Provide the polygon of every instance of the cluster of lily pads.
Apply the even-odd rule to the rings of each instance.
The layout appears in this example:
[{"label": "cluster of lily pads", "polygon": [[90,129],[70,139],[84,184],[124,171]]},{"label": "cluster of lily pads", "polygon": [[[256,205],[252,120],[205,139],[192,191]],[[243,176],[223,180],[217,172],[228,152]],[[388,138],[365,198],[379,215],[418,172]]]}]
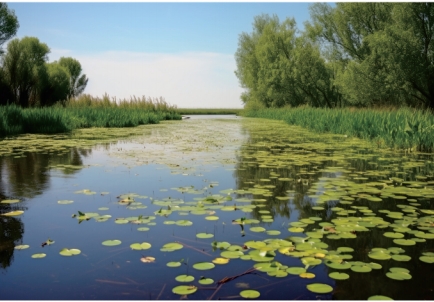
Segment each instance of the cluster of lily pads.
[{"label": "cluster of lily pads", "polygon": [[[127,217],[115,217],[103,213],[110,209],[104,206],[98,209],[101,213],[79,211],[71,215],[80,222],[90,220],[137,225],[137,231],[146,232],[158,223],[188,227],[194,222],[179,216],[195,215],[216,223],[231,223],[241,226],[241,233],[247,237],[241,246],[224,241],[212,241],[209,246],[217,256],[208,262],[192,263],[195,270],[212,270],[217,265],[228,265],[235,261],[251,261],[255,270],[273,278],[284,278],[292,274],[304,279],[316,279],[312,268],[319,265],[328,266],[330,279],[348,280],[352,273],[368,273],[372,271],[382,271],[386,264],[412,261],[407,249],[413,246],[420,247],[418,261],[430,264],[434,263],[434,253],[423,249],[434,237],[434,211],[431,205],[434,195],[433,163],[430,159],[394,156],[390,150],[370,151],[370,143],[337,135],[315,135],[301,128],[270,121],[274,128],[258,126],[240,150],[234,148],[240,143],[230,136],[220,140],[210,139],[210,133],[227,132],[227,126],[220,129],[201,123],[188,125],[202,129],[199,136],[188,135],[191,129],[177,129],[168,125],[163,126],[173,132],[171,136],[159,135],[148,139],[160,145],[144,152],[137,149],[112,151],[118,158],[132,160],[137,164],[158,163],[170,167],[173,174],[192,175],[200,164],[237,164],[235,175],[239,180],[239,188],[215,191],[219,182],[209,182],[206,188],[184,187],[170,188],[178,193],[198,196],[187,200],[169,197],[158,199],[132,193],[119,195],[117,203],[132,211],[141,212]],[[361,261],[350,244],[374,232],[379,233],[388,246],[380,245],[367,249],[365,261]],[[278,230],[267,228],[278,216],[270,201],[290,206],[292,211],[297,210],[301,215]],[[193,275],[184,274],[176,277],[177,282],[190,284],[177,286],[172,289],[174,294],[187,295],[195,293],[198,289]],[[412,278],[411,271],[401,267],[387,265],[385,276],[393,280],[406,281]],[[334,289],[328,284],[313,282],[307,285],[307,290],[319,294],[330,294]],[[176,252],[184,247],[180,242],[169,242],[160,247],[161,252]],[[151,248],[153,242],[137,242],[130,245],[131,250],[146,250]],[[260,294],[258,290],[249,289],[239,292],[243,298],[258,298]],[[195,234],[199,240],[213,240],[214,234],[204,232]],[[217,282],[209,277],[202,277],[197,281],[202,285],[211,285]],[[122,245],[121,240],[107,239],[101,243],[106,246]],[[80,252],[75,249],[62,249],[60,255],[71,256]],[[225,212],[236,212],[240,217],[231,221],[226,221]],[[169,261],[166,266],[172,268],[182,266],[184,261]],[[299,260],[299,266],[287,266],[286,257]],[[96,191],[85,189],[74,193],[95,196]],[[156,259],[151,256],[143,256],[141,262],[151,263]],[[256,121],[243,124],[247,129],[254,129]],[[250,233],[261,236],[263,240],[248,239]],[[73,200],[59,200],[57,204],[70,205]],[[19,215],[23,212],[13,211],[2,215],[11,216]],[[222,150],[216,158],[210,151]],[[388,297],[376,295],[368,299],[380,299]],[[184,158],[182,163],[176,160],[178,155]],[[222,142],[229,144],[224,149]]]}]

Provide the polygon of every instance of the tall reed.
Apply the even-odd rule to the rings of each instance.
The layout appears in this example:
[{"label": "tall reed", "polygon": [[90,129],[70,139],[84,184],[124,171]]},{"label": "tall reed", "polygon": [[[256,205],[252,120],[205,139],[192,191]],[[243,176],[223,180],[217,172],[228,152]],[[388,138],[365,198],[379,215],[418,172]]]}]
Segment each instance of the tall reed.
[{"label": "tall reed", "polygon": [[107,94],[101,98],[85,95],[72,99],[60,104],[50,107],[28,108],[24,109],[15,105],[0,106],[0,136],[24,133],[56,133],[67,132],[78,128],[97,127],[132,127],[147,124],[155,124],[162,120],[177,120],[181,119],[181,115],[176,111],[176,106],[172,106],[165,102],[163,98],[138,98],[134,96],[130,100],[122,99],[118,101],[114,98],[111,99]]},{"label": "tall reed", "polygon": [[434,152],[434,115],[429,111],[406,108],[392,109],[388,108],[387,110],[377,109],[365,109],[343,108],[336,109],[320,108],[313,108],[305,106],[296,108],[268,109],[246,110],[241,113],[243,116],[264,118],[282,120],[292,125],[298,125],[317,132],[328,132],[356,137],[373,141],[380,147],[387,147],[399,149],[414,150],[428,152]]}]

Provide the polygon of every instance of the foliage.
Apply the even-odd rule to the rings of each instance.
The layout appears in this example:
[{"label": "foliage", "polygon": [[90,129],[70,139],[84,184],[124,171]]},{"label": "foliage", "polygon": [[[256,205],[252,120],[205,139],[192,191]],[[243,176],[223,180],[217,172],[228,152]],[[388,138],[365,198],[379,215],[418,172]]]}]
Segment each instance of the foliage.
[{"label": "foliage", "polygon": [[282,120],[291,125],[298,125],[320,133],[325,132],[347,135],[347,137],[356,137],[373,141],[380,147],[387,147],[411,150],[430,151],[434,151],[434,118],[431,112],[407,108],[378,110],[370,109],[363,109],[345,108],[339,109],[313,108],[305,106],[304,107],[281,109],[267,109],[243,111],[242,115],[250,117],[257,117]]},{"label": "foliage", "polygon": [[102,99],[93,97],[86,95],[80,97],[68,100],[65,107],[59,105],[55,106],[38,108],[22,108],[14,104],[5,106],[0,106],[0,136],[24,133],[57,133],[68,132],[78,128],[101,127],[132,127],[147,124],[155,124],[162,120],[174,120],[181,119],[181,116],[176,112],[175,107],[168,105],[162,98],[158,99],[144,98],[141,99],[134,97],[129,101],[125,99],[118,103],[109,100],[109,96],[105,95]]},{"label": "foliage", "polygon": [[235,55],[237,66],[236,74],[242,87],[247,90],[240,96],[245,104],[252,102],[260,102],[267,107],[275,107],[307,105],[315,107],[370,106],[408,106],[422,108],[434,108],[434,64],[433,55],[434,3],[352,3],[338,3],[334,6],[323,3],[315,3],[310,7],[311,21],[306,23],[304,32],[297,31],[294,20],[289,18],[282,22],[275,16],[262,15],[254,18],[252,34],[242,33],[239,38],[238,48]]},{"label": "foliage", "polygon": [[69,74],[68,98],[77,97],[83,92],[87,85],[88,79],[85,74],[81,75],[82,70],[81,65],[78,60],[74,59],[70,57],[60,57],[58,64],[63,67],[64,67],[68,70]]},{"label": "foliage", "polygon": [[[6,3],[0,3],[0,46],[2,45],[8,40],[15,35],[19,27],[19,24],[16,16],[14,12],[14,11],[9,10]],[[3,50],[1,48],[0,51],[0,55],[3,54]]]}]

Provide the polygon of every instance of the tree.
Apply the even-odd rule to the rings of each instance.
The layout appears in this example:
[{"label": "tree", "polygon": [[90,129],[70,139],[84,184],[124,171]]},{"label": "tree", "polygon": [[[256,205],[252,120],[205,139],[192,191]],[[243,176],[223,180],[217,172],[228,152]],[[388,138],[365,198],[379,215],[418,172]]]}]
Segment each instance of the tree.
[{"label": "tree", "polygon": [[43,87],[40,98],[40,106],[49,106],[54,104],[59,101],[67,100],[70,92],[70,75],[68,70],[57,62],[51,63],[46,63],[47,76],[43,78],[47,79],[41,84]]},{"label": "tree", "polygon": [[324,106],[331,107],[335,106],[338,95],[337,88],[330,82],[333,75],[333,69],[328,68],[325,61],[321,56],[318,44],[310,40],[307,35],[298,35],[294,19],[287,18],[284,22],[280,23],[277,16],[262,15],[256,17],[253,25],[254,29],[252,34],[243,33],[239,39],[239,47],[235,55],[238,69],[235,73],[239,79],[242,87],[247,90],[241,97],[244,102],[259,102],[268,107],[281,107],[287,105],[295,106],[306,104],[313,106]]},{"label": "tree", "polygon": [[[0,46],[2,45],[8,40],[15,35],[19,27],[19,24],[16,16],[15,15],[14,11],[9,10],[6,3],[0,3]],[[2,55],[3,51],[0,47],[0,55]]]},{"label": "tree", "polygon": [[68,98],[75,97],[79,95],[83,92],[87,85],[88,79],[85,74],[81,75],[82,71],[81,65],[79,61],[70,57],[61,57],[58,63],[59,65],[65,67],[69,74],[69,85]]},{"label": "tree", "polygon": [[40,93],[46,80],[47,73],[45,63],[48,58],[47,56],[50,51],[48,47],[45,43],[41,43],[36,37],[25,37],[21,39],[15,39],[10,42],[7,47],[7,52],[2,59],[3,76],[5,81],[9,87],[12,101],[24,107],[36,104],[39,100]]}]

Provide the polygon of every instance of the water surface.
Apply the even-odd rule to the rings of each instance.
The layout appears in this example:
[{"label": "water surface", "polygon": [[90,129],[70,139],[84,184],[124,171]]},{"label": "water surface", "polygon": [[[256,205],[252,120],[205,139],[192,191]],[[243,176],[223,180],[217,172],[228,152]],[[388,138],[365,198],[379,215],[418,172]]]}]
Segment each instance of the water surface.
[{"label": "water surface", "polygon": [[[185,284],[197,287],[197,291],[187,299],[241,299],[240,292],[246,289],[259,290],[261,299],[346,299],[366,299],[374,295],[383,295],[395,299],[434,299],[433,282],[434,264],[419,260],[426,252],[428,259],[434,250],[430,233],[434,235],[434,195],[433,156],[429,154],[408,154],[379,149],[363,141],[339,135],[319,135],[275,121],[227,116],[193,116],[188,120],[103,132],[90,129],[78,131],[71,135],[47,136],[24,136],[3,140],[0,150],[0,200],[20,199],[18,203],[1,203],[0,213],[23,209],[21,216],[1,216],[0,249],[0,296],[4,299],[159,299],[170,300],[187,297],[172,293],[174,287]],[[234,250],[239,249],[245,258],[231,258],[227,264],[216,264],[211,270],[197,270],[192,266],[199,262],[211,262],[228,248],[217,248],[220,242],[228,242]],[[333,287],[332,293],[320,294],[309,291],[305,286],[314,283],[323,283]],[[395,267],[408,269],[410,277],[405,280],[390,279],[387,275]],[[414,245],[403,245],[386,236],[387,232],[400,234]],[[389,255],[408,256],[379,260],[371,257],[376,248]],[[160,251],[164,244],[172,242],[183,244],[182,250]],[[63,248],[80,249],[80,255],[66,257],[58,254]],[[285,272],[292,267],[304,268],[313,278]],[[132,250],[130,244],[149,242],[152,248],[144,250]],[[196,280],[186,283],[177,282],[174,278],[183,274],[192,275]],[[99,217],[80,220],[73,216],[81,213],[98,213]],[[336,280],[328,276],[334,272],[344,272],[350,277],[345,280]],[[261,269],[220,284],[216,282],[245,273],[254,266]],[[213,278],[214,282],[208,286],[197,283],[201,277]],[[103,246],[104,240],[121,240],[121,245]],[[199,233],[213,234],[213,238],[203,239],[195,237]],[[140,259],[147,256],[155,257],[155,262],[143,263]],[[346,269],[332,267],[334,263],[350,263]],[[182,266],[173,268],[165,264],[181,260]],[[46,258],[35,259],[30,256],[45,252]],[[253,247],[251,241],[265,241],[260,247]],[[29,247],[20,251],[13,248],[24,243]],[[357,268],[370,266],[370,272],[360,272]],[[293,247],[285,250],[280,238]],[[48,239],[55,240],[52,245],[41,246]],[[129,196],[133,203],[119,202]],[[58,204],[63,200],[73,200],[71,204]],[[206,220],[207,216],[217,216],[218,220]],[[250,259],[256,249],[260,255]],[[115,223],[126,218],[128,223]],[[353,251],[340,251],[343,246]],[[106,220],[100,215],[112,215]],[[272,269],[264,269],[270,262]]]}]

